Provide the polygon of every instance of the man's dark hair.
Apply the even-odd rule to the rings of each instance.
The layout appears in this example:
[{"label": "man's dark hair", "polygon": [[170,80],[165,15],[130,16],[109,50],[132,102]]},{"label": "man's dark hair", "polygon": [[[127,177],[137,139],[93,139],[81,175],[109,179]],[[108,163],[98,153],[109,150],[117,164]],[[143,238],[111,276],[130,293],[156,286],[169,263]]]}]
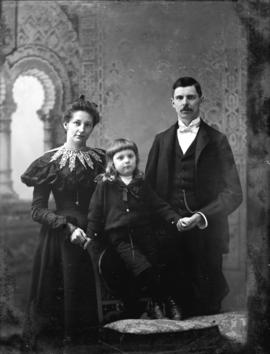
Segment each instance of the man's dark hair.
[{"label": "man's dark hair", "polygon": [[202,96],[202,92],[201,87],[198,81],[191,77],[180,77],[182,78],[178,78],[174,83],[172,87],[172,96],[174,96],[174,92],[177,87],[182,87],[195,86],[197,92],[200,98]]}]

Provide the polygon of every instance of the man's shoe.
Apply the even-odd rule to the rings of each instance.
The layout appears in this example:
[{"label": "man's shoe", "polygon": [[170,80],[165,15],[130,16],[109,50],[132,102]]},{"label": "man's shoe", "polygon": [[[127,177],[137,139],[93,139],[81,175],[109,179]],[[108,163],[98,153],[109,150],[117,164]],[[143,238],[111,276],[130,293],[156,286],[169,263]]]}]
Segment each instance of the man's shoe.
[{"label": "man's shoe", "polygon": [[181,320],[183,319],[183,315],[182,312],[175,302],[170,296],[166,301],[165,303],[166,309],[166,314],[168,317],[169,318],[173,320]]},{"label": "man's shoe", "polygon": [[149,315],[151,319],[164,319],[166,318],[164,314],[160,305],[156,302],[154,302],[151,307],[149,313]]}]

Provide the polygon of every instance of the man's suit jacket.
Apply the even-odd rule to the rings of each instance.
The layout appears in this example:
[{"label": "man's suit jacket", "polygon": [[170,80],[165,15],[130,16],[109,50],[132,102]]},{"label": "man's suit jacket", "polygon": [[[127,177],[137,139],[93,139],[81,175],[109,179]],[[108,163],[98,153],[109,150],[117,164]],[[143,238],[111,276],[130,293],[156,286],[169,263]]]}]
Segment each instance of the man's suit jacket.
[{"label": "man's suit jacket", "polygon": [[[202,231],[212,244],[214,244],[220,251],[224,253],[228,252],[229,233],[227,216],[239,206],[242,200],[242,192],[238,174],[231,148],[225,135],[211,127],[202,120],[200,126],[197,137],[195,157],[195,193],[200,206],[199,210],[206,216],[209,224],[207,228]],[[146,168],[146,178],[164,201],[169,201],[170,184],[172,180],[173,166],[173,152],[178,126],[178,122],[164,132],[160,133],[156,136],[150,151]]]}]

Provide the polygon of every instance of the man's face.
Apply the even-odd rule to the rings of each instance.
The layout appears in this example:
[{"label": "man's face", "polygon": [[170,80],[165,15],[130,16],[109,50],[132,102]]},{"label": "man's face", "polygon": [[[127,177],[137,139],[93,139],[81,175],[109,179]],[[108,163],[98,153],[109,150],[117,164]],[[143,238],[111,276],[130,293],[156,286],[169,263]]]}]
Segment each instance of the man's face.
[{"label": "man's face", "polygon": [[199,96],[196,90],[195,86],[189,86],[185,87],[177,87],[174,92],[172,99],[172,105],[176,112],[178,117],[185,123],[189,124],[191,121],[199,116],[200,109],[200,105],[202,101],[202,97]]}]

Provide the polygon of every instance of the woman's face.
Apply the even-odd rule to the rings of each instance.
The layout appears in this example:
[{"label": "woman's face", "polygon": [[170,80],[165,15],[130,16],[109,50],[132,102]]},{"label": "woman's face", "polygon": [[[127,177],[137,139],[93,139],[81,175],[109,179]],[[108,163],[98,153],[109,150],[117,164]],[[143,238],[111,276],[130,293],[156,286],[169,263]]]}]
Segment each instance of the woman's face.
[{"label": "woman's face", "polygon": [[88,113],[84,111],[77,111],[75,112],[74,112],[69,122],[64,122],[64,127],[67,133],[66,140],[67,144],[71,147],[78,147],[85,146],[88,138],[92,132],[94,127],[93,123],[93,119],[91,115]]}]

